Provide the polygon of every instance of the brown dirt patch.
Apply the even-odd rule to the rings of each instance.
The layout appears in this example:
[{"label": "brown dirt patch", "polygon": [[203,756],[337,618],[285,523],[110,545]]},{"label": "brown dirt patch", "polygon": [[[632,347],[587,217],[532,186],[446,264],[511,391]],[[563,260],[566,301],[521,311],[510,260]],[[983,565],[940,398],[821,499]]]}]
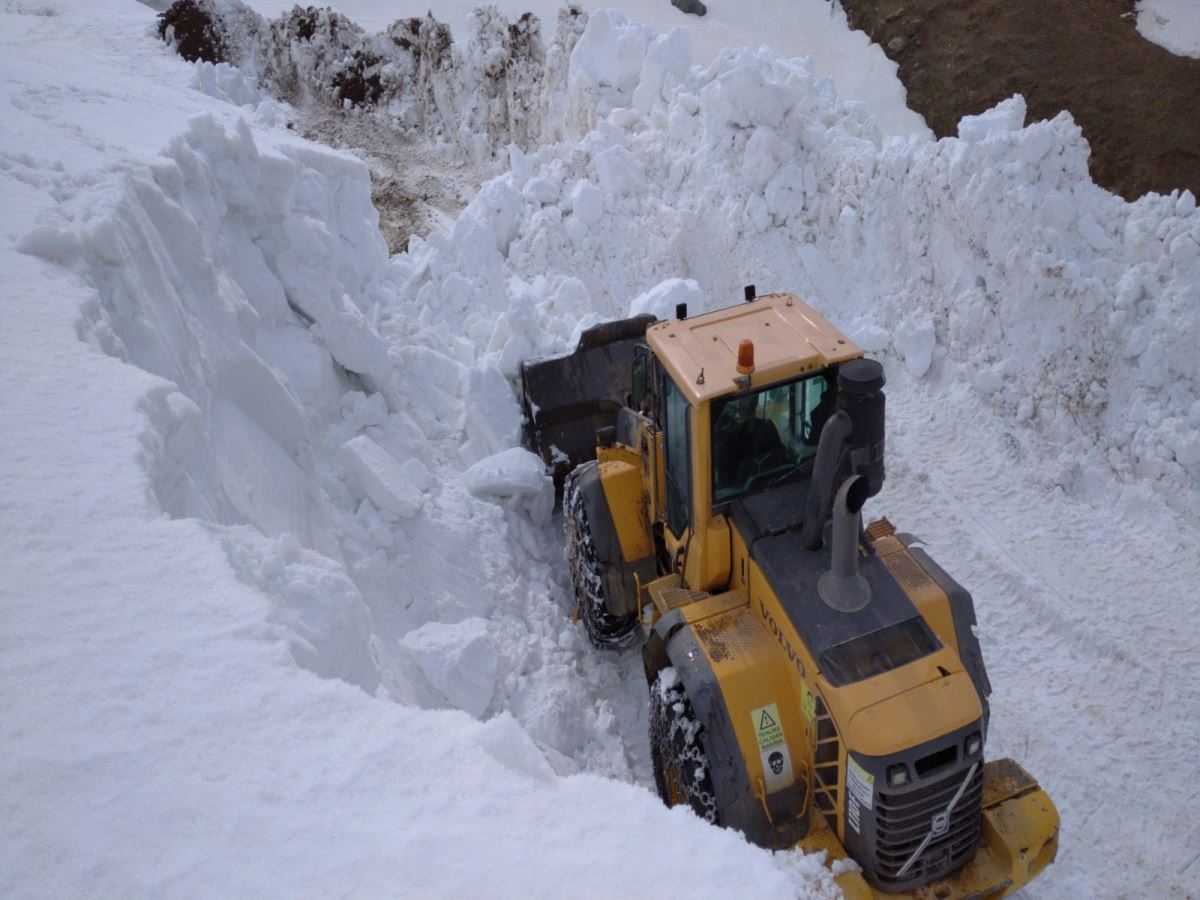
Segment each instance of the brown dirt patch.
[{"label": "brown dirt patch", "polygon": [[1165,193],[1187,187],[1200,196],[1200,59],[1177,56],[1143,38],[1135,29],[1134,0],[841,0],[852,26],[866,32],[899,66],[899,76],[907,88],[909,105],[921,114],[938,137],[955,135],[962,115],[977,114],[1017,92],[1026,97],[1030,121],[1052,118],[1068,109],[1092,147],[1091,174],[1098,184],[1130,200],[1150,191]]},{"label": "brown dirt patch", "polygon": [[392,254],[405,251],[412,235],[426,236],[435,228],[449,225],[475,194],[484,180],[497,173],[499,163],[469,164],[433,145],[417,140],[382,115],[359,109],[344,111],[311,104],[298,109],[298,120],[289,126],[306,138],[337,148],[349,150],[364,160],[370,170],[372,199],[380,217],[380,230]]}]

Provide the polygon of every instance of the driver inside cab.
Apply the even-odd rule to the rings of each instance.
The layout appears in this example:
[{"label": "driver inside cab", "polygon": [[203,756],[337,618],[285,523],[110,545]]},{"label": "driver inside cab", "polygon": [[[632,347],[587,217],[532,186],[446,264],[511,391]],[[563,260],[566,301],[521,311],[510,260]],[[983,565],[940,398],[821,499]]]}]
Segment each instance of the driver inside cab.
[{"label": "driver inside cab", "polygon": [[719,483],[742,485],[755,475],[788,463],[788,455],[775,423],[768,418],[759,415],[759,406],[765,399],[761,393],[740,397],[725,405],[716,424],[717,438],[714,443],[715,457],[714,463]]}]

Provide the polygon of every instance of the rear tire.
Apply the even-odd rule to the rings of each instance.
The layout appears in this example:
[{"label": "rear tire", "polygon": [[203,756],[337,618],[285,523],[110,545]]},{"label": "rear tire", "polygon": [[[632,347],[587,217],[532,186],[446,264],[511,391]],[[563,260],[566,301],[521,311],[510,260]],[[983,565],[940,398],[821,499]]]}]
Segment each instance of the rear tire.
[{"label": "rear tire", "polygon": [[712,779],[712,772],[704,747],[705,729],[697,720],[684,688],[674,668],[668,667],[660,672],[650,687],[650,740],[652,761],[658,793],[668,807],[688,804],[697,815],[711,824],[720,825]]},{"label": "rear tire", "polygon": [[633,642],[635,633],[640,627],[636,614],[615,615],[607,609],[601,566],[597,559],[582,492],[578,487],[578,476],[583,467],[571,471],[566,480],[563,505],[566,554],[579,611],[586,633],[594,646],[601,649],[625,646]]}]

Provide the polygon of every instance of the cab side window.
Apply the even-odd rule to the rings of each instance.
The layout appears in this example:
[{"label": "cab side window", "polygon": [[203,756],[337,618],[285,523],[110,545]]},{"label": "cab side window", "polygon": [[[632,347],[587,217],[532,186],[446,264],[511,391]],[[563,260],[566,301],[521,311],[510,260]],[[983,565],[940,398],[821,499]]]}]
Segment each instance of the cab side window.
[{"label": "cab side window", "polygon": [[669,376],[664,376],[665,413],[664,417],[665,437],[666,512],[668,529],[677,536],[681,536],[689,522],[690,514],[689,443],[690,408],[686,400]]}]

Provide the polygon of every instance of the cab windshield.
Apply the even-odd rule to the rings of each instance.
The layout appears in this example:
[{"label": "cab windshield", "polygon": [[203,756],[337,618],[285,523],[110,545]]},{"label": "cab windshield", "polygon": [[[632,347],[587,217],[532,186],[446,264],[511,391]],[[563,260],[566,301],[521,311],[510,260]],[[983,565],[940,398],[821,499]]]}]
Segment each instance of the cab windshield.
[{"label": "cab windshield", "polygon": [[823,373],[713,401],[712,413],[713,503],[720,504],[808,469],[815,457],[820,430],[833,410],[834,395],[831,372]]}]

